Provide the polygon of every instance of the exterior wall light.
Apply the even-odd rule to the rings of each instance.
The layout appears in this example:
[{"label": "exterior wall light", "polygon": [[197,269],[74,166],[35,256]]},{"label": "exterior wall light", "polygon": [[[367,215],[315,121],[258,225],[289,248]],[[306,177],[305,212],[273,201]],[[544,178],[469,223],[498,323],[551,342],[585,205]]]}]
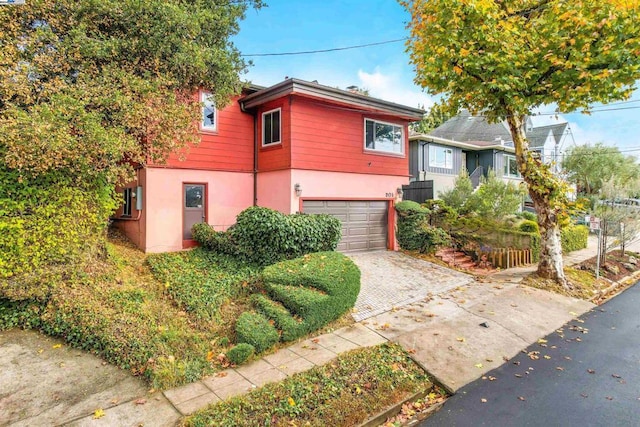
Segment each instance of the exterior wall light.
[{"label": "exterior wall light", "polygon": [[402,187],[398,187],[396,191],[397,191],[397,193],[398,197],[402,197],[403,193],[403,191]]},{"label": "exterior wall light", "polygon": [[294,186],[294,190],[297,197],[300,197],[302,194],[302,189],[300,184],[298,183],[297,182]]}]

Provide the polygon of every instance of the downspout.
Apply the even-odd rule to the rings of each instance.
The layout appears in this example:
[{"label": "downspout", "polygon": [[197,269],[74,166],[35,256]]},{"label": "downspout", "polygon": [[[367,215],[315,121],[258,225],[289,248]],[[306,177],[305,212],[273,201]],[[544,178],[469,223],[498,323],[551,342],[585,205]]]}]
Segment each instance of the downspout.
[{"label": "downspout", "polygon": [[249,112],[244,106],[243,102],[239,100],[241,111],[244,113],[252,114],[253,118],[254,128],[254,148],[253,171],[253,205],[257,207],[257,183],[258,161],[258,126],[257,113],[254,109],[254,112]]}]

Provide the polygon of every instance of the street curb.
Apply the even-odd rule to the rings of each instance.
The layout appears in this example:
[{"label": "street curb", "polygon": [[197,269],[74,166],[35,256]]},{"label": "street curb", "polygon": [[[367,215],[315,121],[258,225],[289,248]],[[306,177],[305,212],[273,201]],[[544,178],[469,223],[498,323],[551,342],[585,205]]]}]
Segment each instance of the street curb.
[{"label": "street curb", "polygon": [[623,288],[608,297],[604,300],[608,300],[619,294],[626,289],[634,284],[636,280],[640,278],[640,269],[631,274],[613,283],[608,287],[589,299],[588,301],[598,305],[600,304],[597,301],[601,298],[603,298],[619,288]]},{"label": "street curb", "polygon": [[[429,390],[424,390],[413,394],[409,397],[398,403],[382,411],[371,417],[363,423],[358,425],[358,427],[375,427],[380,425],[388,418],[396,415],[400,412],[403,405],[408,402],[413,401],[420,399],[424,397],[428,394]],[[433,387],[436,384],[432,384]]]}]

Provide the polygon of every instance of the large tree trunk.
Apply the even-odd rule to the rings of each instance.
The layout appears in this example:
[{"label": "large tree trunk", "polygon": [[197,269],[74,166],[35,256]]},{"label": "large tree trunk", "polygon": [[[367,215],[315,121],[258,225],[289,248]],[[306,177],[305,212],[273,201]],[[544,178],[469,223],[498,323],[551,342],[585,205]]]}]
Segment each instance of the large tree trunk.
[{"label": "large tree trunk", "polygon": [[566,288],[569,288],[564,274],[559,224],[556,209],[551,203],[551,198],[557,191],[555,180],[551,178],[545,179],[545,176],[550,177],[551,171],[538,159],[532,158],[528,151],[529,145],[524,130],[524,122],[525,118],[523,115],[509,114],[507,120],[514,143],[516,158],[519,170],[527,186],[528,191],[536,209],[541,239],[540,257],[537,271],[539,276],[552,279]]}]

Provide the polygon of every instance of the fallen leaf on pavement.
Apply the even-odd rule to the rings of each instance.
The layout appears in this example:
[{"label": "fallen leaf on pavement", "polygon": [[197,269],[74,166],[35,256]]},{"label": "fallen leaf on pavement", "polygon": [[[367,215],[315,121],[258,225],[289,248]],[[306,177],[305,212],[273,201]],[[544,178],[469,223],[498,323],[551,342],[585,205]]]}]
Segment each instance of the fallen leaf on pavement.
[{"label": "fallen leaf on pavement", "polygon": [[56,344],[52,346],[53,349],[57,349],[62,347],[62,344]]},{"label": "fallen leaf on pavement", "polygon": [[551,359],[551,357],[547,355],[542,356],[545,357],[543,358],[547,360]]},{"label": "fallen leaf on pavement", "polygon": [[587,369],[587,372],[590,374],[595,374],[595,370],[591,369]]},{"label": "fallen leaf on pavement", "polygon": [[476,368],[482,368],[483,366],[483,364],[482,363],[479,363],[474,365]]},{"label": "fallen leaf on pavement", "polygon": [[494,381],[498,378],[491,376],[488,377],[489,381]]},{"label": "fallen leaf on pavement", "polygon": [[465,338],[463,337],[459,337],[455,339],[459,342],[465,342]]},{"label": "fallen leaf on pavement", "polygon": [[487,399],[483,398],[481,398],[481,403],[487,403]]},{"label": "fallen leaf on pavement", "polygon": [[523,401],[527,400],[522,396],[520,396],[519,395],[518,400]]},{"label": "fallen leaf on pavement", "polygon": [[227,372],[221,371],[217,373],[214,375],[217,377],[225,377],[229,374]]},{"label": "fallen leaf on pavement", "polygon": [[621,376],[617,374],[612,374],[613,379],[614,378],[619,378],[617,379],[621,378]]},{"label": "fallen leaf on pavement", "polygon": [[549,342],[545,339],[541,339],[543,338],[539,339],[537,342],[540,344],[543,344]]},{"label": "fallen leaf on pavement", "polygon": [[558,366],[557,365],[556,370],[561,371],[562,371],[566,370],[562,367]]},{"label": "fallen leaf on pavement", "polygon": [[133,402],[137,405],[142,405],[146,403],[147,402],[146,399],[142,398],[136,400]]},{"label": "fallen leaf on pavement", "polygon": [[580,396],[584,398],[586,398],[589,396],[586,394],[581,393]]},{"label": "fallen leaf on pavement", "polygon": [[522,375],[520,374],[515,374],[515,377],[520,378],[522,378]]},{"label": "fallen leaf on pavement", "polygon": [[93,415],[93,419],[97,419],[101,418],[105,416],[105,413],[103,409],[100,408],[95,410]]}]

